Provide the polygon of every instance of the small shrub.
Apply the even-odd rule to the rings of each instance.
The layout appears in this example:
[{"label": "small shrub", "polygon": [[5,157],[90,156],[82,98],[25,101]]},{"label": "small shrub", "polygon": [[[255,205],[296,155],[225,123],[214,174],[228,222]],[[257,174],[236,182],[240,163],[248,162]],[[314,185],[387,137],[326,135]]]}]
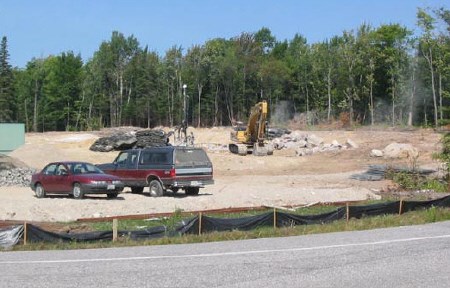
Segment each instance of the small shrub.
[{"label": "small shrub", "polygon": [[450,133],[446,133],[443,137],[441,141],[443,146],[441,153],[440,153],[433,155],[434,157],[435,158],[443,162],[446,171],[445,172],[445,180],[449,181],[450,179]]},{"label": "small shrub", "polygon": [[178,208],[177,207],[170,217],[167,218],[162,221],[163,225],[165,225],[166,226],[168,230],[172,230],[181,222],[183,218],[182,213],[182,209]]},{"label": "small shrub", "polygon": [[408,172],[395,172],[391,171],[386,173],[386,178],[390,179],[396,183],[402,188],[406,190],[432,190],[436,192],[447,192],[447,183],[433,178],[428,178],[419,174],[415,172],[410,173]]}]

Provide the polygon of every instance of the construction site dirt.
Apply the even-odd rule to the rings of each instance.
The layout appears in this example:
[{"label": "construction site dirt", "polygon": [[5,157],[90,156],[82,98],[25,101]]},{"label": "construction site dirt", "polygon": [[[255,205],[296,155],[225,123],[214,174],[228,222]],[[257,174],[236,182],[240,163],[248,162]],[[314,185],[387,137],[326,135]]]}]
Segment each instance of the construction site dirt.
[{"label": "construction site dirt", "polygon": [[[186,196],[182,191],[175,194],[168,193],[165,197],[150,197],[145,189],[143,194],[134,194],[127,188],[115,199],[108,199],[104,196],[88,196],[82,200],[77,200],[67,196],[52,196],[41,199],[36,198],[30,187],[4,186],[0,188],[0,221],[22,221],[61,222],[85,219],[132,215],[146,215],[179,211],[204,211],[214,209],[249,207],[276,207],[309,205],[313,203],[343,203],[349,201],[361,201],[369,199],[380,199],[383,193],[392,193],[394,185],[390,180],[372,181],[363,181],[351,179],[352,174],[364,172],[370,164],[417,166],[439,170],[440,163],[433,159],[433,154],[441,150],[441,134],[430,129],[421,129],[406,131],[395,129],[375,129],[335,130],[331,131],[319,130],[300,132],[319,137],[326,143],[345,143],[350,139],[357,147],[315,153],[299,157],[294,148],[275,150],[273,155],[260,157],[251,155],[241,156],[230,153],[227,148],[231,127],[226,127],[197,129],[189,127],[189,131],[194,133],[196,145],[205,148],[214,166],[214,174],[215,184],[201,189],[198,196]],[[30,133],[26,134],[26,143],[9,155],[14,160],[32,168],[41,169],[50,161],[77,160],[90,162],[95,164],[109,162],[116,158],[117,152],[96,152],[88,150],[92,143],[107,132],[62,132]],[[372,149],[383,149],[393,142],[411,144],[419,152],[418,157],[394,158],[375,157],[371,156]],[[433,197],[428,193],[425,197]]]}]

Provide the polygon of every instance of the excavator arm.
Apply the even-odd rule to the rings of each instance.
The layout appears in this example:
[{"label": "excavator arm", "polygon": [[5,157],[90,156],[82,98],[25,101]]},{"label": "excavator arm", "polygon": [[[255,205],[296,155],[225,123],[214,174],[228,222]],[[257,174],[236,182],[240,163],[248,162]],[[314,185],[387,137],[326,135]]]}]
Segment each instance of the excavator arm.
[{"label": "excavator arm", "polygon": [[265,139],[266,121],[268,112],[267,101],[263,101],[258,103],[252,107],[247,127],[245,133],[245,138],[246,136],[245,143],[247,144],[262,143]]}]

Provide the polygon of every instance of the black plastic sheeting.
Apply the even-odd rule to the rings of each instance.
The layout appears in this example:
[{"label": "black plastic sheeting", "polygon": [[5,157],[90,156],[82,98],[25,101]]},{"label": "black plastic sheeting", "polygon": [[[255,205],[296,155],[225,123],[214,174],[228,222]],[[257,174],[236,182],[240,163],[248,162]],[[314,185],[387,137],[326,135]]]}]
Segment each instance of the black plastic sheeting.
[{"label": "black plastic sheeting", "polygon": [[58,233],[47,231],[42,229],[37,226],[27,223],[27,231],[27,241],[30,242],[59,242],[57,241],[68,242],[74,241],[78,242],[104,240],[112,240],[113,232],[111,231],[97,231],[93,232],[73,233]]},{"label": "black plastic sheeting", "polygon": [[23,232],[23,225],[15,225],[17,226],[13,226],[5,228],[0,228],[0,247],[4,249],[8,249],[12,247],[18,243],[22,236]]},{"label": "black plastic sheeting", "polygon": [[424,176],[431,174],[436,172],[436,170],[430,169],[416,168],[412,169],[407,167],[394,167],[386,165],[369,165],[368,169],[365,173],[351,175],[349,178],[362,181],[380,181],[385,179],[386,172],[390,171],[397,173],[418,174]]},{"label": "black plastic sheeting", "polygon": [[[126,231],[118,231],[118,237],[128,237],[133,240],[141,240],[177,236],[185,234],[196,234],[217,231],[226,231],[239,230],[246,231],[261,227],[274,226],[274,221],[277,227],[291,227],[301,225],[323,224],[347,218],[347,207],[340,207],[330,212],[314,215],[300,215],[276,211],[267,212],[259,215],[237,218],[216,218],[203,215],[202,217],[197,216],[180,222],[176,227],[170,228],[163,226],[150,227],[144,230]],[[410,211],[433,207],[450,207],[450,195],[445,197],[428,201],[396,201],[369,205],[355,206],[348,206],[349,218],[359,218],[379,215],[404,213]],[[80,242],[95,241],[104,240],[111,241],[113,237],[113,231],[103,231],[80,233],[57,233],[46,231],[34,225],[27,224],[27,242],[69,242],[73,241]]]},{"label": "black plastic sheeting", "polygon": [[[32,224],[27,224],[27,242],[84,242],[104,240],[111,241],[113,238],[113,231],[101,231],[77,233],[57,233],[44,230]],[[197,217],[193,218],[188,220],[185,220],[180,223],[172,230],[168,230],[166,226],[161,226],[151,227],[141,230],[130,231],[122,230],[118,231],[118,237],[128,237],[133,240],[150,239],[165,237],[169,237],[186,234],[196,222]]]},{"label": "black plastic sheeting", "polygon": [[[265,226],[274,226],[274,216],[276,219],[276,227],[282,227],[303,225],[322,224],[345,218],[346,208],[339,208],[331,212],[315,215],[300,215],[281,212],[277,211],[275,212],[268,212],[258,215],[239,218],[216,218],[202,215],[201,232],[226,231],[239,230],[246,231]],[[195,220],[191,228],[186,231],[186,233],[197,234],[199,233],[199,217],[197,216],[192,220]]]}]

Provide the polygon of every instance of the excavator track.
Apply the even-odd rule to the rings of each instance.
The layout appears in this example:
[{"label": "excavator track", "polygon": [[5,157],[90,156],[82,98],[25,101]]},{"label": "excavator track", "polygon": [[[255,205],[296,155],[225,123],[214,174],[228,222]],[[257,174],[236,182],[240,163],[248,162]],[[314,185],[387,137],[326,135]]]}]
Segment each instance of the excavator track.
[{"label": "excavator track", "polygon": [[240,155],[244,156],[248,154],[249,153],[249,149],[248,149],[247,145],[243,144],[236,144],[230,143],[229,146],[229,150],[231,153]]}]

